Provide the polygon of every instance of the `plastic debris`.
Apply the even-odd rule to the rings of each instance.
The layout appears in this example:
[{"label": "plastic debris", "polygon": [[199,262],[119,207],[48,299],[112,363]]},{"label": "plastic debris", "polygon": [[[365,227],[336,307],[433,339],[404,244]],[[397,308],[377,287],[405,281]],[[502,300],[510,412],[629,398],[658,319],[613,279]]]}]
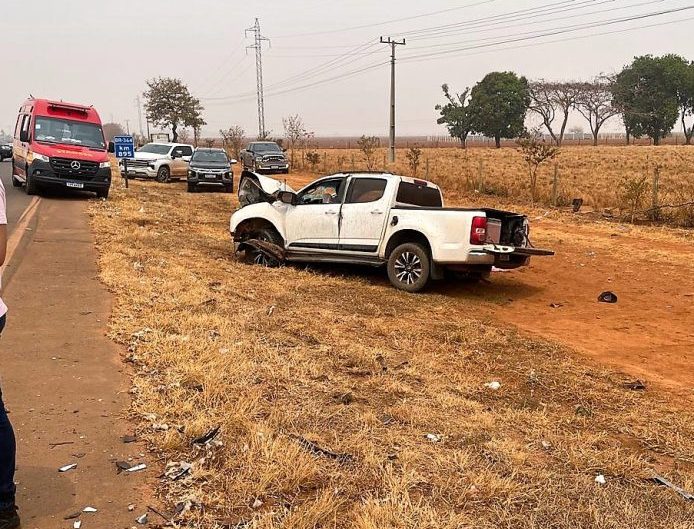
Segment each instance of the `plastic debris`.
[{"label": "plastic debris", "polygon": [[89,506],[88,506],[84,508],[82,512],[87,513],[96,513],[97,511],[97,509],[93,507]]},{"label": "plastic debris", "polygon": [[618,297],[617,299],[617,295],[610,291],[606,291],[601,293],[598,297],[598,301],[604,303],[610,303],[612,304],[617,303]]},{"label": "plastic debris", "polygon": [[134,511],[135,507],[135,504],[129,504],[127,508],[129,512],[130,512]]},{"label": "plastic debris", "polygon": [[658,474],[648,480],[671,489],[684,498],[690,501],[694,501],[694,494],[691,493],[674,484],[665,478],[659,475]]},{"label": "plastic debris", "polygon": [[171,480],[176,481],[191,473],[192,468],[192,464],[184,461],[178,462],[172,462],[167,464],[167,469],[165,472],[165,476]]},{"label": "plastic debris", "polygon": [[138,524],[145,525],[148,523],[148,514],[146,513],[136,518],[136,521]]},{"label": "plastic debris", "polygon": [[59,472],[67,472],[76,468],[77,467],[77,463],[73,463],[61,467],[59,468]]},{"label": "plastic debris", "polygon": [[147,468],[147,465],[143,463],[144,464],[139,464],[126,469],[126,472],[137,472],[143,470]]},{"label": "plastic debris", "polygon": [[431,433],[427,433],[425,436],[427,440],[432,441],[430,442],[436,443],[441,442],[442,438],[440,435],[435,434]]},{"label": "plastic debris", "polygon": [[645,383],[640,380],[636,380],[631,382],[627,382],[622,385],[627,389],[633,390],[636,391],[642,391],[646,390],[646,386]]},{"label": "plastic debris", "polygon": [[484,386],[495,391],[501,388],[501,383],[497,381],[490,381],[492,382],[485,383]]},{"label": "plastic debris", "polygon": [[81,520],[76,520],[73,524],[73,529],[80,529],[82,524]]},{"label": "plastic debris", "polygon": [[203,435],[193,440],[192,443],[194,445],[205,445],[211,442],[218,434],[220,430],[221,426],[216,426]]},{"label": "plastic debris", "polygon": [[595,477],[595,482],[601,485],[607,484],[606,483],[606,479],[604,475],[600,474]]}]

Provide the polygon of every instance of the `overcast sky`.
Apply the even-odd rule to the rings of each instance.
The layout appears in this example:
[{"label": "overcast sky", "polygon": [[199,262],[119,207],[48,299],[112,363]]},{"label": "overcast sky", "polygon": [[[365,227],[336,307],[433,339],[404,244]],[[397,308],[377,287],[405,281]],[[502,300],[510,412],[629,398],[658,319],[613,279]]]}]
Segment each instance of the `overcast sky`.
[{"label": "overcast sky", "polygon": [[[435,105],[442,100],[440,85],[446,81],[455,91],[474,84],[491,70],[512,70],[529,78],[588,79],[599,73],[618,70],[636,55],[675,53],[694,59],[694,9],[641,19],[604,24],[608,21],[694,5],[693,0],[430,0],[337,1],[321,0],[265,0],[261,1],[199,0],[190,3],[168,0],[0,0],[0,33],[3,43],[0,64],[0,128],[13,128],[17,109],[28,94],[94,105],[105,121],[129,122],[131,131],[139,130],[135,98],[144,91],[146,79],[158,76],[180,77],[203,102],[207,124],[203,136],[238,123],[251,134],[257,133],[254,53],[244,47],[253,43],[243,35],[258,16],[263,34],[270,39],[263,50],[267,128],[280,136],[283,116],[300,113],[309,129],[321,135],[388,134],[389,47],[377,43],[379,36],[407,37],[407,46],[399,46],[397,75],[398,135],[445,134],[445,128],[436,125]],[[528,38],[537,33],[551,33],[539,39]]]}]

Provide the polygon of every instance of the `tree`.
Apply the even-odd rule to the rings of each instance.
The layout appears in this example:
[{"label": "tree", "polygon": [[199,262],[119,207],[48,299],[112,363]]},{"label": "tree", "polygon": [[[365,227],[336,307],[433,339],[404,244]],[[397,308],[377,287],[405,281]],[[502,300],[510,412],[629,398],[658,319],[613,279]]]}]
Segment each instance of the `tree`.
[{"label": "tree", "polygon": [[[659,145],[661,140],[670,133],[676,122],[679,113],[680,105],[678,86],[683,83],[688,64],[683,58],[673,55],[658,57],[647,55],[635,58],[631,65],[627,66],[615,77],[612,89],[615,107],[621,111],[628,134],[642,133],[653,139],[654,145]],[[686,107],[686,96],[682,102]]]},{"label": "tree", "polygon": [[514,138],[520,136],[525,130],[524,122],[526,113],[530,102],[528,83],[525,77],[518,77],[514,72],[493,72],[488,74],[472,88],[470,104],[474,131],[494,138],[497,149],[501,147],[501,138]]},{"label": "tree", "polygon": [[[557,146],[561,146],[565,132],[570,112],[576,105],[581,89],[581,83],[575,82],[550,82],[543,80],[530,82],[529,91],[531,101],[529,109],[541,117],[544,125]],[[559,131],[555,132],[553,126],[558,114],[561,119]]]},{"label": "tree", "polygon": [[518,144],[524,159],[528,166],[529,170],[531,198],[533,204],[536,199],[536,193],[537,173],[540,166],[545,162],[553,159],[560,153],[559,148],[548,144],[542,139],[539,131],[535,130],[518,140]]},{"label": "tree", "polygon": [[593,145],[598,146],[598,135],[601,128],[607,120],[619,113],[619,109],[614,106],[612,100],[612,88],[610,79],[602,76],[595,79],[594,81],[581,84],[581,91],[576,104],[576,108],[581,115],[588,121],[591,132],[593,136]]},{"label": "tree", "polygon": [[237,160],[239,157],[239,153],[243,145],[245,135],[245,131],[242,127],[235,125],[226,130],[220,130],[219,132],[223,140],[225,147],[231,147],[234,156]]},{"label": "tree", "polygon": [[442,88],[444,95],[449,102],[444,105],[437,104],[434,109],[440,111],[441,117],[437,119],[437,123],[446,125],[451,136],[460,140],[463,148],[466,148],[466,140],[472,129],[472,118],[469,101],[470,89],[466,88],[462,93],[452,95],[447,84],[443,84]]},{"label": "tree", "polygon": [[115,136],[121,135],[125,135],[126,133],[124,128],[121,124],[117,123],[104,123],[102,127],[104,135],[106,141],[112,141]]},{"label": "tree", "polygon": [[415,146],[408,149],[406,155],[413,177],[417,177],[418,168],[420,164],[420,162],[422,151],[416,144]]},{"label": "tree", "polygon": [[148,119],[158,126],[171,128],[174,143],[178,141],[178,126],[191,127],[198,132],[195,139],[199,138],[199,129],[206,124],[202,117],[203,108],[199,100],[191,95],[187,87],[181,80],[173,78],[160,78],[147,81],[148,89],[144,92],[145,108]]},{"label": "tree", "polygon": [[307,131],[301,117],[298,114],[282,119],[285,135],[290,147],[290,162],[292,166],[294,165],[295,153],[295,149],[303,147],[310,135]]},{"label": "tree", "polygon": [[206,138],[204,141],[205,144],[207,148],[211,148],[214,147],[215,141],[215,139],[213,138]]},{"label": "tree", "polygon": [[357,142],[357,144],[362,153],[363,153],[367,168],[370,171],[374,169],[375,165],[375,152],[380,143],[379,138],[372,136],[368,137],[363,135]]}]

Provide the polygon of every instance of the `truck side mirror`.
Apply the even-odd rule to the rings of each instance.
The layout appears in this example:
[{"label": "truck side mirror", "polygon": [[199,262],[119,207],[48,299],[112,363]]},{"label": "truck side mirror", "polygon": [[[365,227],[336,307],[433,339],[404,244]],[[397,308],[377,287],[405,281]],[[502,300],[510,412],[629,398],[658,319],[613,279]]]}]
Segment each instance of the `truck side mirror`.
[{"label": "truck side mirror", "polygon": [[108,149],[108,153],[114,153],[115,151],[115,146],[113,141],[109,141],[107,151]]},{"label": "truck side mirror", "polygon": [[297,195],[290,191],[280,191],[277,196],[277,199],[282,203],[294,206],[297,204]]}]

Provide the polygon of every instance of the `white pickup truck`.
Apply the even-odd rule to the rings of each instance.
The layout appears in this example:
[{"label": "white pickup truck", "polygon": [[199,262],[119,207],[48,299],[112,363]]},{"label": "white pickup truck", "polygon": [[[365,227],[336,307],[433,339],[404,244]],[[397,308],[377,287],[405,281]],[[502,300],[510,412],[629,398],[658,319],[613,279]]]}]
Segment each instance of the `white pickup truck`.
[{"label": "white pickup truck", "polygon": [[440,189],[431,182],[385,173],[343,173],[322,177],[296,193],[284,183],[255,173],[243,172],[239,186],[240,207],[231,217],[230,230],[237,251],[243,251],[258,264],[275,265],[283,261],[351,263],[387,266],[388,278],[395,287],[410,292],[421,291],[431,279],[442,279],[446,269],[479,278],[487,276],[493,267],[508,269],[527,265],[532,255],[553,255],[553,251],[536,249],[530,244],[528,219],[523,215],[489,208],[444,208]]}]

